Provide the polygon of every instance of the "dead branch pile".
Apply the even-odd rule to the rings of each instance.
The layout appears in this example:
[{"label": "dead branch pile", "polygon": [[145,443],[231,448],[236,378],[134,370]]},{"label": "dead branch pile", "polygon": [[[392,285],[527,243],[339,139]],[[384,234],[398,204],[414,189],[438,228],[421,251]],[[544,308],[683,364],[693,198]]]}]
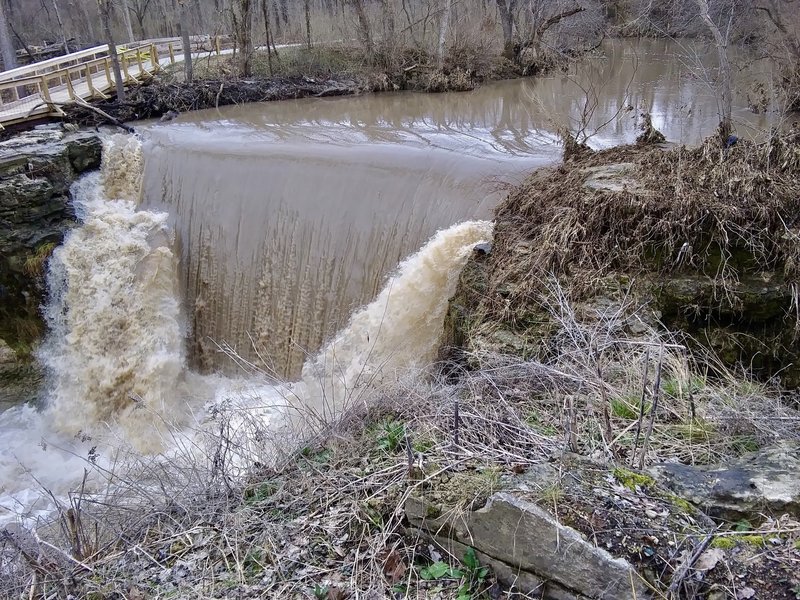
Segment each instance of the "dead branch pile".
[{"label": "dead branch pile", "polygon": [[[644,271],[668,273],[690,266],[717,279],[734,280],[745,272],[778,271],[789,281],[796,281],[800,275],[800,146],[795,136],[774,135],[766,144],[743,141],[723,151],[715,138],[696,148],[677,148],[672,150],[619,148],[595,153],[533,175],[499,207],[494,254],[491,259],[494,289],[509,287],[506,300],[512,304],[536,297],[549,273],[569,274],[572,290],[579,290],[614,270],[632,275]],[[597,168],[620,163],[625,167],[625,184],[618,189],[586,189],[585,182]],[[745,252],[749,259],[737,262],[728,258]]]},{"label": "dead branch pile", "polygon": [[[357,94],[369,89],[366,82],[352,77],[317,79],[302,77],[242,80],[198,80],[191,83],[167,83],[156,80],[130,89],[125,102],[121,103],[112,100],[96,102],[97,107],[121,121],[126,122],[159,117],[170,111],[182,112],[236,104],[314,97],[336,96]],[[97,116],[82,106],[72,106],[64,109],[70,120],[85,125],[99,125]]]}]

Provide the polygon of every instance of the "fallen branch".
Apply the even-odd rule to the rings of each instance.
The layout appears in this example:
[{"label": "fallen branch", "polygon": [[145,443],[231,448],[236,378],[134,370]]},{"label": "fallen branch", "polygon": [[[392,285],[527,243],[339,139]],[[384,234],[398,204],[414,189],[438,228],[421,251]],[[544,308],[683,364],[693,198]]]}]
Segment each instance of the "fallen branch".
[{"label": "fallen branch", "polygon": [[47,106],[53,109],[54,107],[61,116],[65,114],[61,107],[67,107],[72,105],[76,105],[93,112],[109,123],[121,128],[129,133],[135,133],[135,129],[127,125],[118,119],[110,115],[104,111],[92,105],[80,98],[74,100],[69,102],[41,102],[30,109],[27,116],[32,115],[40,106]]}]

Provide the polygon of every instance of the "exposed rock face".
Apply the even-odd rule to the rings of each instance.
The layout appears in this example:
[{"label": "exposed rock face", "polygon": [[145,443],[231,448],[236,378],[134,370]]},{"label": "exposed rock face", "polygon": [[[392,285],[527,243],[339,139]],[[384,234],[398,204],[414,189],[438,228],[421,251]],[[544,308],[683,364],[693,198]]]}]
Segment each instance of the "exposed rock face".
[{"label": "exposed rock face", "polygon": [[653,467],[650,472],[682,497],[698,506],[711,516],[732,521],[744,518],[758,519],[765,515],[779,516],[785,512],[800,517],[800,445],[789,443],[746,455],[723,465],[705,466],[692,466],[680,464],[664,464]]},{"label": "exposed rock face", "polygon": [[[549,351],[553,317],[541,302],[546,282],[557,280],[574,306],[584,305],[589,318],[613,301],[626,300],[647,324],[687,335],[686,343],[696,350],[712,350],[726,367],[746,367],[763,380],[776,376],[785,387],[800,388],[800,342],[794,253],[799,239],[794,229],[798,213],[793,203],[796,181],[796,161],[785,159],[777,170],[738,150],[721,161],[717,149],[673,150],[620,148],[573,160],[556,168],[537,171],[498,208],[493,256],[475,258],[465,269],[447,320],[447,343],[465,345],[461,356],[495,352],[540,359]],[[783,216],[762,224],[756,224],[758,214]],[[770,197],[786,204],[774,209],[763,208]],[[790,158],[797,152],[796,141],[782,146]],[[690,163],[690,175],[680,170]],[[751,145],[748,150],[764,151]]]},{"label": "exposed rock face", "polygon": [[75,219],[69,195],[69,187],[80,173],[99,167],[102,147],[100,138],[94,133],[66,133],[59,128],[42,128],[23,134],[0,143],[0,338],[16,351],[25,350],[40,336],[42,327],[39,311],[43,296],[43,274],[46,260],[53,248],[61,242],[67,229],[74,225]]},{"label": "exposed rock face", "polygon": [[489,565],[503,582],[524,593],[535,593],[537,597],[553,600],[575,600],[585,598],[617,600],[650,598],[648,587],[626,560],[612,557],[609,553],[584,539],[579,532],[561,524],[542,508],[514,493],[500,492],[490,497],[483,508],[456,516],[457,511],[446,511],[419,498],[410,498],[405,505],[406,515],[410,523],[426,532],[438,543],[456,556],[463,556],[467,546],[474,547],[481,563]]}]

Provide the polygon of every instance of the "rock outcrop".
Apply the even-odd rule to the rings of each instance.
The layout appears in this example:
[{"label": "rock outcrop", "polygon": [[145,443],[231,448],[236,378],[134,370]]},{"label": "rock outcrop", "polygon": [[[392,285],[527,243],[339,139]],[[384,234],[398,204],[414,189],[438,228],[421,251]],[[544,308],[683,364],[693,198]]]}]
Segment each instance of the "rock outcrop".
[{"label": "rock outcrop", "polygon": [[768,515],[778,518],[785,513],[800,518],[800,446],[796,443],[787,443],[745,455],[724,464],[695,466],[676,463],[657,465],[649,469],[653,476],[675,491],[678,495],[694,504],[713,517],[735,522],[740,519],[759,520]]},{"label": "rock outcrop", "polygon": [[626,560],[612,557],[609,553],[585,540],[576,530],[561,524],[542,508],[511,493],[500,492],[489,498],[485,507],[455,519],[435,516],[440,509],[413,497],[406,502],[405,509],[410,523],[424,530],[453,555],[462,557],[467,547],[474,547],[481,562],[490,566],[505,583],[525,593],[536,593],[538,597],[555,600],[576,600],[584,597],[611,600],[641,599],[650,597],[645,583]]},{"label": "rock outcrop", "polygon": [[40,310],[44,292],[43,277],[46,261],[53,249],[61,242],[66,231],[76,223],[69,193],[70,184],[83,172],[99,167],[102,147],[101,139],[95,133],[79,132],[67,133],[56,126],[36,129],[0,143],[0,338],[18,354],[25,354],[42,333]]}]

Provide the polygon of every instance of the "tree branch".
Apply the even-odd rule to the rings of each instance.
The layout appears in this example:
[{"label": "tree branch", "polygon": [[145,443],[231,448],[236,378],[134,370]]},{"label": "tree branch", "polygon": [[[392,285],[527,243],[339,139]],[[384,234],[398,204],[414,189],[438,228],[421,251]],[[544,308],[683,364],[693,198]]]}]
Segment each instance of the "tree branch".
[{"label": "tree branch", "polygon": [[754,8],[761,11],[765,12],[768,18],[783,35],[788,34],[784,24],[780,20],[775,18],[770,8],[763,6],[755,6]]},{"label": "tree branch", "polygon": [[563,11],[547,19],[538,30],[540,35],[562,20],[566,18],[585,11],[585,7],[575,7],[575,8]]}]

